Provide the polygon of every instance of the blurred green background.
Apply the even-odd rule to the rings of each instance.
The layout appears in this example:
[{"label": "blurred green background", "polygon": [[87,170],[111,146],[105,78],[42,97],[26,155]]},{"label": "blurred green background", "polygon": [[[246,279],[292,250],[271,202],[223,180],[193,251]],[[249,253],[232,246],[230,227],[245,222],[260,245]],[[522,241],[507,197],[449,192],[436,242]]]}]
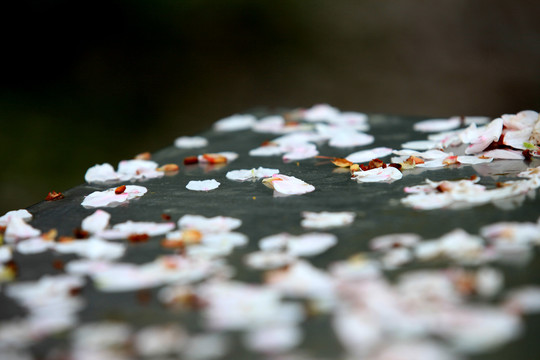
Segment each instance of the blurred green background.
[{"label": "blurred green background", "polygon": [[308,1],[204,0],[100,1],[84,2],[52,1],[19,1],[4,7],[2,14],[2,67],[0,71],[0,142],[2,151],[0,173],[0,213],[28,206],[43,199],[50,190],[63,191],[83,182],[86,169],[97,163],[109,162],[116,167],[118,161],[144,151],[154,151],[171,144],[177,136],[197,134],[222,117],[260,107],[275,108],[309,106],[324,101],[345,110],[436,117],[456,115],[482,115],[495,116],[527,109],[540,110],[540,1],[461,0],[399,1]]}]

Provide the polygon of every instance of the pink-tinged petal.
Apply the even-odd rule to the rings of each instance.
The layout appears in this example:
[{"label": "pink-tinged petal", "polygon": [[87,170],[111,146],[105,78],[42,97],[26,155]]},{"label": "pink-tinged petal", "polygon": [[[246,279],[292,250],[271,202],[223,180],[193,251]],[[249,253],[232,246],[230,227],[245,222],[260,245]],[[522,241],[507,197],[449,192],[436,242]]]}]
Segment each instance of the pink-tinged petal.
[{"label": "pink-tinged petal", "polygon": [[502,133],[503,126],[503,122],[500,118],[492,121],[487,125],[481,128],[477,128],[476,131],[472,132],[471,137],[467,139],[469,141],[464,141],[464,143],[468,143],[470,144],[465,151],[466,154],[474,154],[478,153],[482,151],[490,145],[493,141],[498,141]]},{"label": "pink-tinged petal", "polygon": [[21,210],[15,210],[9,211],[1,217],[0,218],[0,226],[7,226],[11,219],[18,218],[19,218],[26,222],[30,221],[32,219],[32,215],[28,211],[24,209],[19,209]]},{"label": "pink-tinged petal", "polygon": [[175,139],[174,143],[175,147],[183,149],[187,149],[198,148],[204,147],[208,145],[208,141],[206,138],[199,136],[183,136]]},{"label": "pink-tinged petal", "polygon": [[32,227],[32,226],[28,224],[20,217],[12,217],[7,225],[4,235],[6,242],[12,243],[19,240],[26,239],[39,236],[41,233],[41,231]]},{"label": "pink-tinged petal", "polygon": [[383,168],[382,167],[364,171],[358,171],[353,173],[353,179],[360,183],[363,182],[393,182],[402,178],[402,173],[397,169],[393,167],[389,167]]},{"label": "pink-tinged petal", "polygon": [[333,147],[343,148],[348,147],[363,146],[371,144],[374,142],[374,137],[371,135],[355,131],[350,129],[346,129],[335,134],[331,137],[329,141],[329,145]]},{"label": "pink-tinged petal", "polygon": [[249,350],[267,354],[280,354],[292,350],[300,344],[303,338],[302,332],[299,327],[287,324],[288,325],[274,325],[253,329],[244,335],[244,341],[245,345]]},{"label": "pink-tinged petal", "polygon": [[120,174],[118,174],[110,164],[106,163],[100,165],[97,164],[87,170],[85,176],[85,181],[89,183],[101,182],[114,181],[120,180]]},{"label": "pink-tinged petal", "polygon": [[201,232],[206,233],[211,233],[228,232],[237,228],[241,226],[242,220],[230,217],[219,216],[208,218],[198,215],[184,215],[178,222],[178,226],[182,229],[195,229]]},{"label": "pink-tinged petal", "polygon": [[384,341],[384,336],[382,327],[376,317],[366,312],[354,312],[342,310],[335,314],[332,322],[333,328],[337,338],[346,350],[357,358],[363,358],[374,350],[378,345]]},{"label": "pink-tinged petal", "polygon": [[105,211],[99,209],[91,215],[83,219],[81,227],[83,231],[87,231],[91,233],[97,233],[104,230],[108,226],[111,215]]},{"label": "pink-tinged petal", "polygon": [[308,193],[314,191],[315,187],[295,177],[286,175],[276,174],[272,178],[268,178],[263,180],[263,184],[273,189],[278,193],[286,195],[296,195]]},{"label": "pink-tinged petal", "polygon": [[213,128],[217,131],[221,131],[225,132],[245,130],[250,129],[256,122],[256,118],[252,115],[243,115],[237,114],[239,115],[234,115],[221,119],[214,123]]},{"label": "pink-tinged petal", "polygon": [[506,114],[501,116],[503,123],[506,128],[515,130],[528,129],[532,129],[538,121],[539,116],[538,112],[529,110],[525,110],[518,113],[514,115]]},{"label": "pink-tinged petal", "polygon": [[328,228],[345,226],[351,224],[354,220],[356,214],[352,212],[322,212],[318,213],[305,211],[301,214],[304,218],[301,223],[301,227],[316,229],[323,229]]},{"label": "pink-tinged petal", "polygon": [[415,131],[426,132],[439,132],[451,130],[458,128],[461,124],[461,119],[458,117],[452,117],[447,119],[431,119],[425,120],[415,123],[413,127]]},{"label": "pink-tinged petal", "polygon": [[150,160],[141,160],[135,159],[133,160],[123,160],[119,162],[118,169],[118,174],[122,177],[129,177],[130,179],[155,178],[163,176],[163,172],[157,171],[158,163]]},{"label": "pink-tinged petal", "polygon": [[307,109],[303,110],[302,114],[302,118],[307,121],[312,122],[332,122],[336,120],[340,116],[340,112],[338,109],[331,106],[327,104],[319,104]]},{"label": "pink-tinged petal", "polygon": [[238,181],[257,180],[262,178],[271,177],[275,174],[279,173],[279,169],[272,169],[260,167],[256,169],[254,168],[250,170],[244,169],[246,170],[235,170],[227,172],[226,177],[231,180]]},{"label": "pink-tinged petal", "polygon": [[315,157],[319,154],[318,149],[317,151],[316,145],[309,143],[303,143],[305,144],[300,144],[292,146],[288,146],[284,148],[286,152],[283,156],[283,161],[287,162],[292,161],[302,160]]},{"label": "pink-tinged petal", "polygon": [[113,207],[126,202],[132,199],[143,196],[147,191],[146,187],[141,186],[131,185],[127,185],[123,193],[117,194],[115,193],[116,188],[111,188],[107,190],[103,191],[97,191],[90,194],[85,197],[81,205],[87,208],[105,207],[109,206]]},{"label": "pink-tinged petal", "polygon": [[193,180],[189,182],[186,186],[187,190],[198,191],[208,191],[213,190],[219,187],[220,183],[214,179],[210,179],[212,180],[207,180],[197,181]]},{"label": "pink-tinged petal", "polygon": [[494,149],[496,150],[491,150],[483,153],[482,156],[484,157],[496,159],[517,160],[521,160],[525,159],[521,151],[512,150],[498,149]]},{"label": "pink-tinged petal", "polygon": [[439,143],[435,141],[429,140],[418,140],[416,141],[411,141],[401,144],[402,148],[406,149],[419,150],[427,150],[434,149],[438,147],[439,147]]},{"label": "pink-tinged petal", "polygon": [[258,251],[247,254],[244,261],[248,267],[258,270],[270,270],[274,269],[281,268],[288,265],[293,263],[296,259],[296,257],[288,253],[281,252],[267,251]]},{"label": "pink-tinged petal", "polygon": [[362,163],[370,161],[376,158],[381,158],[387,156],[391,154],[393,150],[389,148],[383,147],[379,147],[368,150],[359,151],[351,154],[346,157],[347,160],[356,163]]}]

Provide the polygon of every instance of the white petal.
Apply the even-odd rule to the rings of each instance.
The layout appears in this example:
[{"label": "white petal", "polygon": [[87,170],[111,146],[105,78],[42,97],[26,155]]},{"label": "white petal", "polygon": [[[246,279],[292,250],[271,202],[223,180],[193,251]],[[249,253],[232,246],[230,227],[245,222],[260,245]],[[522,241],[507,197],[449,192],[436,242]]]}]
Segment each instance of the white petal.
[{"label": "white petal", "polygon": [[213,126],[214,130],[219,131],[223,131],[227,132],[232,131],[236,131],[250,129],[256,122],[256,118],[252,115],[233,115],[222,119],[216,122]]},{"label": "white petal", "polygon": [[82,220],[82,229],[91,233],[97,233],[104,230],[108,226],[111,215],[105,211],[99,209],[91,215]]},{"label": "white petal", "polygon": [[309,233],[297,237],[293,237],[289,240],[287,245],[288,251],[291,255],[296,256],[312,256],[320,254],[324,252],[337,244],[337,238],[335,235],[326,233]]},{"label": "white petal", "polygon": [[306,228],[320,229],[343,226],[351,224],[354,220],[356,214],[352,212],[320,212],[322,213],[308,212],[307,211],[302,213],[303,218],[301,225]]},{"label": "white petal", "polygon": [[184,136],[176,138],[174,143],[175,147],[184,149],[199,148],[204,147],[208,145],[208,141],[206,138],[199,136]]},{"label": "white petal", "polygon": [[195,229],[200,231],[204,233],[221,232],[227,232],[235,229],[241,226],[242,221],[238,219],[230,217],[219,216],[208,218],[198,215],[184,215],[178,222],[178,226],[183,229]]},{"label": "white petal", "polygon": [[411,141],[401,144],[402,148],[416,150],[428,150],[437,148],[439,146],[438,142],[429,140],[419,140],[415,141]]},{"label": "white petal", "polygon": [[353,173],[353,177],[358,183],[365,182],[392,182],[401,179],[403,175],[398,169],[388,166],[390,167],[382,168],[382,167],[364,171],[358,171]]},{"label": "white petal", "polygon": [[213,190],[219,187],[220,185],[221,184],[214,179],[210,179],[212,180],[207,180],[197,181],[193,180],[189,182],[186,186],[187,189],[195,191],[208,191]]},{"label": "white petal", "polygon": [[244,260],[246,265],[254,269],[261,270],[269,270],[283,267],[292,263],[296,260],[296,257],[288,253],[281,252],[267,251],[259,251],[250,253],[246,256]]},{"label": "white petal", "polygon": [[458,128],[461,124],[461,119],[458,117],[452,117],[447,119],[433,119],[425,120],[415,123],[413,128],[417,131],[424,132],[439,132],[446,131]]},{"label": "white petal", "polygon": [[119,194],[115,193],[116,188],[111,188],[107,190],[103,191],[97,191],[90,194],[85,197],[81,205],[87,208],[93,208],[111,206],[115,206],[119,204],[123,203],[135,198],[143,196],[148,190],[143,186],[127,185],[123,193]]},{"label": "white petal", "polygon": [[315,187],[295,177],[280,174],[276,174],[271,178],[264,180],[265,184],[266,185],[273,188],[276,192],[287,195],[296,195],[308,193],[314,191]]},{"label": "white petal", "polygon": [[525,159],[521,151],[510,150],[500,149],[494,149],[496,150],[491,150],[483,153],[482,156],[484,157],[496,159],[520,160],[521,160]]},{"label": "white petal", "polygon": [[12,217],[7,225],[4,235],[7,242],[14,242],[15,240],[26,239],[39,236],[41,233],[41,231],[32,227],[32,226],[28,224],[20,217]]},{"label": "white petal", "polygon": [[329,145],[334,147],[338,147],[342,148],[347,147],[363,146],[371,144],[374,142],[374,137],[371,135],[359,132],[347,130],[346,131],[342,131],[332,136],[329,141]]},{"label": "white petal", "polygon": [[1,217],[0,218],[0,226],[7,226],[7,225],[11,219],[15,218],[19,218],[26,222],[30,221],[32,219],[32,215],[28,211],[24,209],[19,209],[21,210],[15,210],[9,211]]},{"label": "white petal", "polygon": [[370,161],[376,158],[381,158],[387,156],[391,154],[393,150],[389,148],[383,147],[379,147],[368,150],[359,151],[351,154],[346,157],[347,160],[356,163],[361,163]]},{"label": "white petal", "polygon": [[88,183],[99,182],[115,181],[120,179],[120,175],[116,173],[113,167],[109,163],[105,163],[101,165],[97,164],[88,169],[85,175],[85,179]]}]

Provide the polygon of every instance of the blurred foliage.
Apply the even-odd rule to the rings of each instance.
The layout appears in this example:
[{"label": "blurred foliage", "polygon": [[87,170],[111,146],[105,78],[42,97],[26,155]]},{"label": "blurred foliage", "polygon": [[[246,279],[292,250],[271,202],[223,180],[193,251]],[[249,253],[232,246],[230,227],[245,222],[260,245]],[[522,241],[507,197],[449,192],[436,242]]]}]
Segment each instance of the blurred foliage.
[{"label": "blurred foliage", "polygon": [[96,163],[117,162],[143,151],[152,151],[170,145],[176,136],[194,134],[207,128],[219,118],[261,106],[270,108],[307,106],[324,101],[345,110],[409,115],[444,116],[463,114],[495,116],[527,109],[540,110],[540,25],[536,15],[540,13],[540,3],[533,1],[508,2],[497,0],[468,1],[464,0],[411,1],[395,3],[378,1],[284,1],[210,0],[98,1],[83,3],[64,0],[40,1],[13,2],[3,13],[4,65],[0,79],[0,142],[2,146],[2,169],[0,173],[0,213],[41,201],[50,190],[63,191],[81,182],[86,169]]}]

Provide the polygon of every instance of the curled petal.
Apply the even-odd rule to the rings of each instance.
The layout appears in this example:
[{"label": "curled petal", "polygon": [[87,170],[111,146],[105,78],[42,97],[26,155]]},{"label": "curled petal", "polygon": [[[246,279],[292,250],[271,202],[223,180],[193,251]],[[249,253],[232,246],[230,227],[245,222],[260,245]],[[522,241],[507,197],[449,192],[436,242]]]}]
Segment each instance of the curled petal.
[{"label": "curled petal", "polygon": [[308,193],[314,191],[315,187],[297,178],[296,177],[278,174],[274,174],[273,177],[263,180],[263,184],[275,190],[276,192],[287,195],[295,195]]}]

